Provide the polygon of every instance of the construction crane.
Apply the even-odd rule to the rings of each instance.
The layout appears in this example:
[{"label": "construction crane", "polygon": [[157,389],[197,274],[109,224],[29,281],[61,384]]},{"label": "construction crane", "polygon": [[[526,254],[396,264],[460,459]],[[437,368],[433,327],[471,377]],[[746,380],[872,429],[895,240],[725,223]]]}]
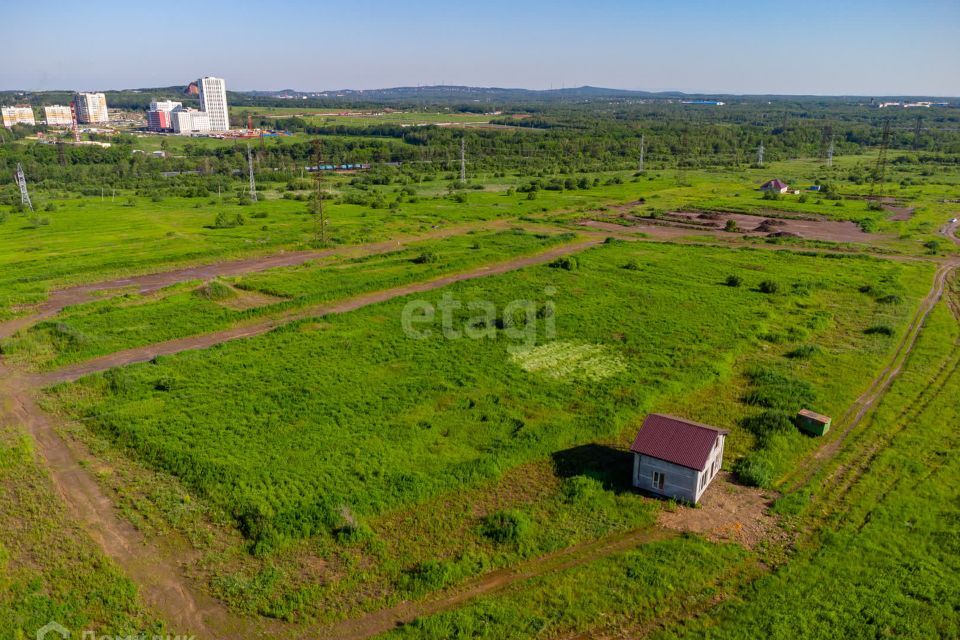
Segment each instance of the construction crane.
[{"label": "construction crane", "polygon": [[21,204],[32,212],[34,211],[33,206],[28,191],[24,172],[21,164],[17,162],[15,178],[20,191],[21,199]]},{"label": "construction crane", "polygon": [[257,202],[258,201],[256,189],[252,153],[250,145],[247,143],[247,153],[249,176],[249,185],[250,197],[253,202]]}]

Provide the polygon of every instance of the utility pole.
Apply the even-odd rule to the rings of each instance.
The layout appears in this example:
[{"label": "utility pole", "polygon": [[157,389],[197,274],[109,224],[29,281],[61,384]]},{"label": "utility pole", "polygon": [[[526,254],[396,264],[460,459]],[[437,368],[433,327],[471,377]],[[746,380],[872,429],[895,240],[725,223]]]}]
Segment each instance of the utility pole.
[{"label": "utility pole", "polygon": [[870,196],[871,200],[882,206],[887,158],[887,152],[891,131],[891,127],[890,118],[886,118],[884,124],[880,148],[874,174],[874,179],[871,185]]},{"label": "utility pole", "polygon": [[644,166],[645,144],[645,135],[641,134],[640,148],[639,159],[638,173],[644,173]]},{"label": "utility pole", "polygon": [[28,191],[24,172],[20,163],[17,163],[16,172],[16,181],[20,190],[21,200],[21,204],[30,210],[31,212],[34,211],[33,206]]},{"label": "utility pole", "polygon": [[252,202],[258,202],[255,182],[253,162],[251,148],[249,144],[247,144],[247,154],[249,174],[249,189]]},{"label": "utility pole", "polygon": [[[316,187],[315,199],[313,204],[314,224],[314,242],[325,246],[327,242],[327,222],[323,206],[323,201],[324,193],[321,186],[322,173],[318,170],[315,177]],[[318,156],[317,162],[317,166],[320,167],[320,160]]]}]

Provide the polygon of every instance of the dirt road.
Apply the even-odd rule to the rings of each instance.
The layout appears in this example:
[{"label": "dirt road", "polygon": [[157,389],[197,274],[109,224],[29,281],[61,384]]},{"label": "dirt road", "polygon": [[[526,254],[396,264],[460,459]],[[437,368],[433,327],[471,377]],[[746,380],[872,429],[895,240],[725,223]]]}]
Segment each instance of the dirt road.
[{"label": "dirt road", "polygon": [[245,325],[217,332],[183,338],[118,352],[72,365],[49,373],[33,375],[29,379],[33,386],[42,387],[61,382],[72,381],[89,374],[121,366],[150,360],[157,356],[173,354],[188,350],[202,349],[233,340],[264,334],[280,326],[297,320],[326,315],[345,313],[373,304],[412,294],[435,290],[457,282],[501,274],[530,266],[546,263],[559,257],[579,252],[602,243],[598,237],[559,246],[540,253],[490,265],[485,265],[468,271],[370,293],[338,302],[313,306],[258,320]]},{"label": "dirt road", "polygon": [[397,250],[417,242],[440,239],[464,234],[472,230],[495,230],[508,228],[512,222],[508,220],[498,220],[479,224],[459,225],[445,228],[414,236],[404,236],[381,242],[311,251],[284,251],[274,254],[189,267],[79,285],[52,291],[46,301],[37,306],[33,313],[0,323],[0,338],[8,337],[22,329],[54,316],[65,307],[80,304],[126,292],[149,293],[183,282],[241,275],[279,267],[297,266],[309,261],[337,255],[348,256],[373,255]]},{"label": "dirt road", "polygon": [[[42,412],[31,397],[38,387],[69,380],[99,371],[189,349],[197,349],[248,336],[262,334],[288,321],[330,313],[343,313],[400,296],[433,290],[460,281],[498,274],[544,262],[600,244],[599,236],[538,254],[433,280],[368,294],[334,304],[316,306],[227,331],[163,343],[110,355],[45,375],[26,378],[0,366],[0,400],[9,416],[27,426],[51,469],[58,490],[75,515],[104,550],[139,587],[143,599],[169,622],[172,631],[195,634],[200,638],[324,637],[367,638],[420,617],[453,608],[475,597],[500,590],[516,582],[598,559],[671,534],[658,529],[639,531],[570,548],[514,567],[484,575],[454,590],[425,601],[409,602],[333,626],[301,631],[284,624],[238,617],[230,613],[222,604],[193,589],[180,570],[180,566],[157,540],[147,540],[117,513],[112,501],[84,466],[84,452],[74,450],[56,433],[55,418]],[[930,309],[942,293],[946,276],[959,264],[955,259],[938,270],[933,289],[924,301],[890,367],[884,370],[849,412],[852,426],[873,406],[899,372]],[[185,280],[230,274],[229,269],[271,268],[277,262],[241,261],[213,272],[188,270],[145,276],[134,287],[159,287]],[[71,294],[63,294],[58,300],[81,299],[103,289],[78,290]],[[132,286],[115,281],[98,285]],[[177,556],[187,563],[191,559],[178,551]],[[955,224],[943,233],[954,232]],[[829,449],[820,459],[832,454]]]}]

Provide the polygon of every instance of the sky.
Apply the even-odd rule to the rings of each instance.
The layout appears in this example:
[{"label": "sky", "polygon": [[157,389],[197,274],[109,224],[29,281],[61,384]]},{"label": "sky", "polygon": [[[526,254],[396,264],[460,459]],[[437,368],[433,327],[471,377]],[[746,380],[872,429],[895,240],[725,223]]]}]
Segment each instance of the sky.
[{"label": "sky", "polygon": [[305,90],[364,89],[438,84],[546,89],[587,85],[638,90],[744,94],[901,95],[960,96],[960,0],[814,0],[795,4],[754,0],[531,0],[458,2],[454,0],[275,1],[202,0],[185,3],[100,0],[90,3],[49,0],[43,3],[14,2],[4,10],[4,56],[0,66],[0,89],[63,89],[96,90],[183,85],[205,74],[224,77],[230,90]]}]

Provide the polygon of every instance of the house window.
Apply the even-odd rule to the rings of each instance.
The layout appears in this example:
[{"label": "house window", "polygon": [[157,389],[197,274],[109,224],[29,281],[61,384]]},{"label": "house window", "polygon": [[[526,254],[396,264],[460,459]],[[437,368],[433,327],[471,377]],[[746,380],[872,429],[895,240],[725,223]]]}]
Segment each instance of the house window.
[{"label": "house window", "polygon": [[657,471],[653,471],[652,474],[653,484],[653,488],[661,490],[664,488],[664,473]]}]

